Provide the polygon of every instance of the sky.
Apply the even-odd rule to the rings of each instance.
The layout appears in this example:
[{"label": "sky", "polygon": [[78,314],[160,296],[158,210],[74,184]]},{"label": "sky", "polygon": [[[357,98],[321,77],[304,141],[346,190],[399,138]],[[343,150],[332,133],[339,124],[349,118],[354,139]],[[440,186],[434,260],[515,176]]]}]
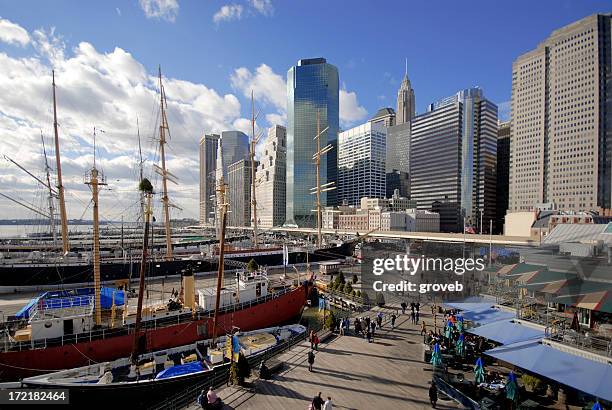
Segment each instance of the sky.
[{"label": "sky", "polygon": [[[157,69],[161,65],[168,102],[170,135],[167,153],[168,170],[178,177],[179,185],[169,185],[173,218],[198,218],[198,141],[202,134],[232,129],[249,130],[250,94],[253,90],[258,112],[258,131],[264,133],[270,125],[286,123],[286,72],[301,58],[323,57],[338,67],[340,76],[340,121],[343,129],[362,123],[383,106],[395,106],[396,94],[407,64],[419,114],[429,103],[468,87],[481,86],[486,97],[499,105],[501,119],[509,118],[512,62],[517,56],[538,46],[553,30],[596,12],[612,12],[610,1],[569,0],[459,1],[367,1],[231,0],[227,1],[141,0],[91,2],[67,1],[0,0],[0,154],[9,156],[38,176],[44,176],[41,136],[42,132],[54,179],[51,70],[56,69],[59,133],[69,218],[91,219],[90,192],[82,178],[93,163],[95,129],[97,163],[104,173],[108,184],[101,194],[100,209],[103,220],[133,219],[137,211],[138,129],[141,137],[147,177],[158,158],[155,140],[159,105]],[[0,192],[43,209],[47,206],[44,188],[8,161],[0,157]],[[0,197],[0,219],[37,217],[34,213]],[[153,176],[154,187],[161,184]]]}]

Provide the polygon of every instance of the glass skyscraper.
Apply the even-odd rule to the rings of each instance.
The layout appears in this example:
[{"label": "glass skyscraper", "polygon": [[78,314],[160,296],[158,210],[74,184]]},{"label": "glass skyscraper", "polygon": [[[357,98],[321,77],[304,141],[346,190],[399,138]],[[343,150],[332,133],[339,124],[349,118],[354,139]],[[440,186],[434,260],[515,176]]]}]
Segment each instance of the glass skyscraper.
[{"label": "glass skyscraper", "polygon": [[[324,58],[299,60],[297,65],[289,69],[287,76],[287,179],[286,186],[287,192],[286,225],[313,227],[316,223],[316,196],[311,194],[311,188],[316,187],[316,170],[313,158],[318,144],[314,138],[317,133],[317,113],[319,113],[321,130],[330,127],[321,137],[321,149],[330,143],[334,148],[321,159],[321,184],[337,181],[337,142],[339,127],[339,86],[338,71],[336,67],[327,63]],[[321,195],[322,206],[332,206],[337,204],[337,193],[333,190]]]}]

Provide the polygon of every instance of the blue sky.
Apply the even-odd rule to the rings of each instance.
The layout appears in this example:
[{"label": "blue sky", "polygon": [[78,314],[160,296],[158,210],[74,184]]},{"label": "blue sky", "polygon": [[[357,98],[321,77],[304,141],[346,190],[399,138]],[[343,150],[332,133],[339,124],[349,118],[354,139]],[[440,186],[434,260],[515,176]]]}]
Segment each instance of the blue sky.
[{"label": "blue sky", "polygon": [[[151,0],[107,1],[0,1],[0,134],[0,153],[17,158],[28,168],[41,170],[40,131],[49,139],[52,134],[50,99],[50,70],[56,68],[65,181],[70,217],[81,217],[87,208],[90,194],[81,177],[93,162],[91,129],[95,126],[106,131],[97,138],[99,163],[108,176],[114,194],[101,205],[107,219],[117,219],[124,210],[137,210],[137,198],[134,194],[136,135],[135,123],[138,116],[149,166],[157,160],[154,137],[156,120],[157,88],[154,76],[159,63],[163,68],[169,102],[169,119],[172,132],[168,156],[170,169],[181,181],[180,186],[171,188],[171,195],[184,210],[175,217],[198,217],[198,140],[203,133],[232,129],[247,130],[250,105],[247,97],[252,89],[262,113],[258,125],[262,132],[273,123],[285,121],[285,82],[287,69],[301,58],[324,57],[339,68],[341,85],[340,106],[341,127],[346,128],[364,121],[382,106],[395,106],[396,93],[404,72],[404,59],[408,58],[408,73],[416,94],[417,112],[423,112],[427,104],[464,88],[480,85],[489,99],[499,104],[502,117],[507,117],[511,92],[511,65],[516,56],[534,48],[555,29],[596,12],[611,12],[610,1],[368,1],[227,0],[221,1]],[[11,166],[0,161],[0,189],[28,202],[45,201],[29,179]],[[0,215],[7,217],[32,216],[4,201],[0,201]]]},{"label": "blue sky", "polygon": [[339,67],[342,84],[357,93],[360,104],[371,114],[381,105],[393,105],[396,91],[404,71],[404,58],[408,58],[409,76],[415,89],[418,112],[423,111],[428,103],[462,88],[479,85],[494,102],[509,101],[511,89],[511,65],[514,58],[535,46],[553,30],[592,13],[612,11],[610,1],[390,1],[382,3],[375,1],[273,1],[273,12],[266,16],[249,9],[247,2],[237,0],[229,3],[243,6],[242,18],[215,24],[211,18],[226,3],[217,1],[180,1],[174,22],[146,17],[136,0],[95,2],[65,1],[46,2],[21,0],[0,2],[0,15],[29,29],[54,26],[70,46],[84,40],[90,42],[100,51],[112,51],[116,45],[126,50],[151,71],[160,62],[167,75],[208,85],[222,93],[233,92],[228,79],[233,69],[244,66],[251,68],[264,63],[283,76],[291,65],[303,57],[323,56]]}]

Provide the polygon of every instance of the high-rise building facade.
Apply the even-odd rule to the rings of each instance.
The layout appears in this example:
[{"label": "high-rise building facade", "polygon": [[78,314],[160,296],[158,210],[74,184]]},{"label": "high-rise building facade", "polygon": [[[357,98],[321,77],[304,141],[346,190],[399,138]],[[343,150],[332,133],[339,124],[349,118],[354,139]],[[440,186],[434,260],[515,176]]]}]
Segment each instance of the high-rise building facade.
[{"label": "high-rise building facade", "polygon": [[227,215],[228,221],[228,226],[234,226],[238,227],[251,225],[251,164],[250,160],[242,159],[229,165],[227,173],[227,184],[229,211]]},{"label": "high-rise building facade", "polygon": [[240,131],[222,131],[221,136],[223,153],[223,157],[222,159],[224,175],[227,179],[228,170],[230,165],[240,160],[249,158],[249,137],[244,133]]},{"label": "high-rise building facade", "polygon": [[507,121],[499,123],[497,143],[497,186],[496,193],[497,197],[496,216],[494,223],[494,232],[502,234],[506,212],[508,208],[509,188],[510,151],[511,122]]},{"label": "high-rise building facade", "polygon": [[386,151],[386,128],[383,124],[369,122],[340,133],[338,140],[338,200],[349,205],[359,205],[362,197],[377,198],[383,198],[386,193],[385,171]]},{"label": "high-rise building facade", "polygon": [[472,88],[461,91],[454,95],[430,105],[428,112],[413,119],[412,124],[410,152],[410,181],[411,199],[416,200],[418,209],[442,209],[440,220],[441,230],[462,232],[464,223],[478,231],[482,227],[483,232],[489,232],[489,221],[495,219],[496,196],[495,192],[496,176],[497,106],[484,98],[482,89]]},{"label": "high-rise building facade", "polygon": [[386,107],[378,110],[374,116],[369,120],[369,122],[382,125],[388,127],[395,125],[396,115],[395,111],[391,107]]},{"label": "high-rise building facade", "polygon": [[214,217],[215,202],[214,198],[215,194],[215,175],[217,155],[217,146],[220,136],[216,134],[206,134],[200,139],[199,152],[199,164],[200,194],[199,192],[200,204],[199,210],[200,216],[199,221],[201,225],[210,224],[214,223],[215,215]]},{"label": "high-rise building facade", "polygon": [[392,196],[395,190],[399,190],[400,196],[409,197],[410,193],[410,183],[409,174],[410,168],[409,164],[410,158],[410,149],[411,121],[410,121],[387,128],[387,148],[386,165],[387,197]]},{"label": "high-rise building facade", "polygon": [[414,91],[411,86],[410,80],[409,80],[406,66],[406,71],[398,92],[397,99],[396,120],[396,124],[401,124],[409,122],[415,115],[416,111]]},{"label": "high-rise building facade", "polygon": [[531,211],[543,203],[563,211],[584,211],[597,210],[609,215],[612,199],[612,84],[610,80],[612,47],[611,42],[611,14],[600,14],[587,17],[555,31],[535,49],[518,57],[513,63],[512,80],[512,127],[510,147],[509,212]]},{"label": "high-rise building facade", "polygon": [[264,145],[258,167],[256,173],[256,179],[257,183],[256,190],[258,224],[263,227],[271,227],[283,225],[286,219],[286,128],[279,125],[275,125],[269,129],[267,138]]},{"label": "high-rise building facade", "polygon": [[[336,67],[327,63],[324,58],[299,60],[298,64],[288,70],[287,79],[287,192],[286,225],[311,226],[316,224],[316,215],[313,211],[316,207],[316,198],[310,193],[316,184],[316,172],[313,157],[317,149],[317,142],[313,139],[317,134],[317,116],[319,116],[321,130],[328,129],[321,137],[321,148],[329,144],[334,148],[321,159],[321,184],[337,181],[337,165],[338,151],[337,142],[339,126],[339,86],[338,71]],[[322,205],[334,206],[337,202],[337,193],[333,190],[322,194]]]}]

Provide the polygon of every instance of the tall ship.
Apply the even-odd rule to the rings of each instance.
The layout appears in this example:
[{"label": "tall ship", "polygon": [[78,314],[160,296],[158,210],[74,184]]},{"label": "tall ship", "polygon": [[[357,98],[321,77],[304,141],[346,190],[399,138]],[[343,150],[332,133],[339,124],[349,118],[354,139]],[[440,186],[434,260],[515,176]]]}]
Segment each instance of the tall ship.
[{"label": "tall ship", "polygon": [[[49,192],[49,212],[36,211],[47,218],[55,241],[55,199],[59,204],[61,243],[56,244],[63,252],[32,252],[27,254],[9,253],[0,256],[0,294],[39,290],[57,290],[87,286],[93,279],[93,254],[82,249],[73,253],[68,234],[68,224],[61,170],[60,141],[58,132],[55,75],[53,73],[53,118],[57,185],[52,187],[48,164],[46,181],[35,177]],[[159,83],[160,91],[160,111],[159,140],[160,166],[154,165],[155,172],[161,176],[162,184],[162,197],[165,240],[165,253],[154,259],[149,260],[148,277],[159,278],[179,277],[181,271],[192,270],[197,274],[215,272],[218,268],[218,250],[206,254],[197,248],[190,251],[176,252],[171,235],[169,208],[175,206],[169,201],[167,181],[176,182],[176,177],[166,170],[165,153],[166,136],[169,130],[166,114],[166,100],[160,71]],[[226,269],[239,267],[253,259],[261,266],[276,266],[330,260],[352,256],[356,241],[350,241],[326,247],[321,246],[320,240],[316,247],[309,249],[304,248],[286,249],[279,247],[258,247],[257,217],[254,217],[253,247],[244,249],[236,248],[226,249],[227,256]],[[120,251],[118,255],[109,255],[108,251],[100,262],[100,283],[113,285],[123,282],[135,281],[141,268],[138,253]],[[256,201],[253,195],[252,206],[256,213]],[[253,157],[255,141],[250,149]]]}]

